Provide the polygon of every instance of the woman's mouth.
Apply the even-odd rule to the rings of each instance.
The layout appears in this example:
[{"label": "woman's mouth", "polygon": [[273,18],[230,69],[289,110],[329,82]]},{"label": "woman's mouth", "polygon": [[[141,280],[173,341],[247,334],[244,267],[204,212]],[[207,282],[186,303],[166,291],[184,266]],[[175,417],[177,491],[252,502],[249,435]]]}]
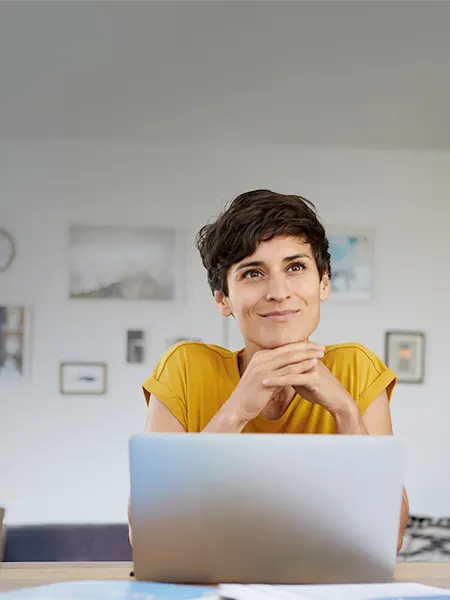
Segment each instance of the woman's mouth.
[{"label": "woman's mouth", "polygon": [[268,313],[262,314],[261,317],[271,320],[280,321],[284,321],[288,320],[298,314],[299,310],[283,310],[281,311],[272,311]]}]

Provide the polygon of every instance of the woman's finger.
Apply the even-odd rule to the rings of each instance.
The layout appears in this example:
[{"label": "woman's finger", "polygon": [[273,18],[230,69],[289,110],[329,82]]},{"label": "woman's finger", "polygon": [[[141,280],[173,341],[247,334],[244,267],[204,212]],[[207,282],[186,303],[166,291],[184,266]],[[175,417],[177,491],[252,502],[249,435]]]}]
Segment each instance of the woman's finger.
[{"label": "woman's finger", "polygon": [[287,386],[298,387],[312,385],[315,380],[315,375],[312,373],[305,373],[299,374],[291,373],[289,374],[279,376],[274,374],[272,374],[269,378],[265,378],[262,382],[264,386],[269,388],[274,387],[289,387]]},{"label": "woman's finger", "polygon": [[314,359],[322,358],[324,354],[323,350],[312,347],[308,347],[299,350],[297,349],[293,349],[281,354],[275,355],[272,359],[265,363],[265,365],[269,372],[281,369],[290,365],[296,365],[311,359],[316,358]]},{"label": "woman's finger", "polygon": [[297,363],[288,365],[278,369],[272,371],[267,374],[267,378],[269,379],[273,376],[279,377],[287,375],[295,375],[309,372],[310,371],[315,368],[318,362],[318,358],[309,358]]}]

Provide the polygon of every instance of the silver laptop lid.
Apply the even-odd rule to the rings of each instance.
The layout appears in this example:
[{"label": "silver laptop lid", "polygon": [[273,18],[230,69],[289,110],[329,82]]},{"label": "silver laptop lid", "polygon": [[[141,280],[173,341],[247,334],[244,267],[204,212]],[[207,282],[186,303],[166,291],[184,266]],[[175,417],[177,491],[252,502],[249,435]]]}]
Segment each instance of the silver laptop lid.
[{"label": "silver laptop lid", "polygon": [[349,583],[390,581],[394,570],[401,503],[402,473],[399,442],[390,436],[203,434],[139,434],[130,440],[131,507],[135,572],[138,579],[199,583],[237,582],[284,583]]}]

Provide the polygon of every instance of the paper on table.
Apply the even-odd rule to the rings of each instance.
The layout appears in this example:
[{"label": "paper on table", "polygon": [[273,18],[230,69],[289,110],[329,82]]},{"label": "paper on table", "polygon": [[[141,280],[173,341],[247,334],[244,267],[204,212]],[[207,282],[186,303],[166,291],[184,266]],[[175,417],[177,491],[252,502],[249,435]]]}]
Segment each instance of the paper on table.
[{"label": "paper on table", "polygon": [[379,600],[383,599],[398,600],[405,598],[426,599],[431,598],[450,599],[450,590],[427,586],[414,583],[392,583],[388,584],[362,584],[340,585],[285,585],[274,586],[266,585],[245,585],[225,584],[218,586],[221,595],[234,600]]},{"label": "paper on table", "polygon": [[0,593],[0,600],[219,600],[217,590],[213,588],[185,585],[170,584],[151,582],[113,580],[111,581],[80,581],[64,582]]}]

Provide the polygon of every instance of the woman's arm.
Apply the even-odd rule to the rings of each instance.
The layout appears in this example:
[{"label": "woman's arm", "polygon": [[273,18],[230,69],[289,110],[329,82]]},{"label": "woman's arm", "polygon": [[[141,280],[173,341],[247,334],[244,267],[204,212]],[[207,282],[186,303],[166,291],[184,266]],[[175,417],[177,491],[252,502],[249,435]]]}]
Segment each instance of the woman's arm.
[{"label": "woman's arm", "polygon": [[144,432],[157,433],[179,433],[186,432],[186,430],[168,408],[159,400],[155,396],[151,395],[150,398],[147,412],[147,416],[144,428]]},{"label": "woman's arm", "polygon": [[[187,432],[184,428],[164,404],[152,395],[150,398],[144,430],[145,432],[178,433]],[[129,539],[131,546],[132,544],[132,531],[131,508],[131,500],[129,497],[128,502],[128,511]]]},{"label": "woman's arm", "polygon": [[[144,431],[151,433],[185,433],[186,430],[171,412],[157,397],[151,395],[150,397]],[[204,430],[205,433],[237,433],[241,432],[245,424],[238,419],[233,411],[229,410],[228,406],[224,405],[220,411],[216,414]],[[128,505],[129,542],[132,546],[131,500],[129,497]]]},{"label": "woman's arm", "polygon": [[[375,435],[392,435],[393,433],[388,397],[386,391],[383,391],[368,407],[362,417],[363,424],[368,434]],[[403,543],[404,531],[408,520],[409,512],[409,504],[407,495],[405,489],[403,489],[402,496],[402,504],[398,538],[397,551],[400,551]]]},{"label": "woman's arm", "polygon": [[[177,433],[186,432],[186,430],[179,422],[166,406],[155,396],[151,396],[148,409],[146,422],[144,432],[158,432]],[[222,407],[206,426],[203,432],[208,433],[240,433],[247,422],[239,418],[237,411],[232,408],[227,402]]]}]

